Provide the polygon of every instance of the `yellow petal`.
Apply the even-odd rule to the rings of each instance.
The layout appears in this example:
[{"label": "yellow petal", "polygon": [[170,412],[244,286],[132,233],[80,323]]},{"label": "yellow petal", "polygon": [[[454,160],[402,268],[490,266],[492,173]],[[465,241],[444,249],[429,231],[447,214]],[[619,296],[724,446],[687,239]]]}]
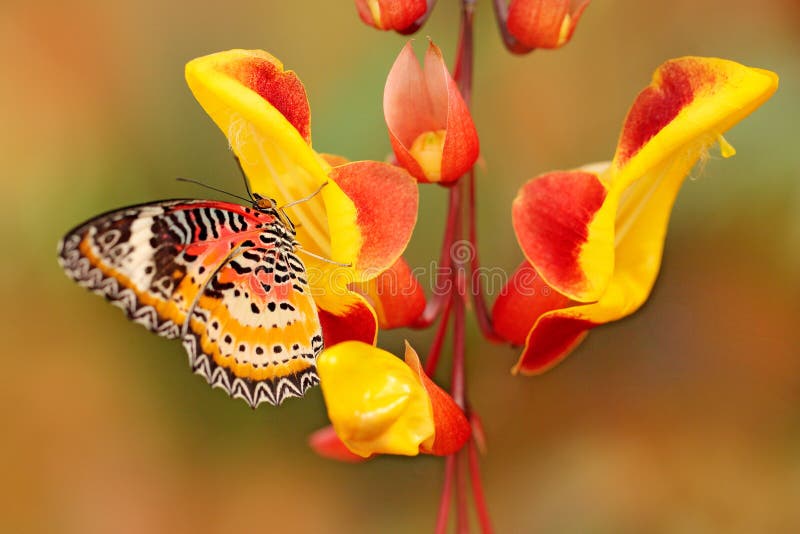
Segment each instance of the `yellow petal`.
[{"label": "yellow petal", "polygon": [[[651,291],[659,271],[670,213],[681,185],[693,166],[715,142],[720,142],[723,157],[732,156],[734,150],[720,135],[763,103],[777,89],[777,77],[770,72],[719,59],[682,58],[665,63],[655,74],[652,85],[639,94],[627,117],[614,160],[611,165],[592,168],[593,174],[607,187],[607,193],[601,207],[594,212],[578,260],[583,277],[591,282],[583,286],[596,291],[585,291],[576,296],[553,284],[557,290],[583,303],[546,312],[539,316],[528,335],[524,352],[515,370],[533,374],[541,373],[562,359],[583,337],[589,328],[630,315],[643,305]],[[570,220],[558,223],[569,228]],[[572,218],[575,210],[563,212]],[[545,276],[548,283],[559,280]],[[546,243],[537,246],[553,247]]]},{"label": "yellow petal", "polygon": [[288,214],[296,224],[298,240],[304,247],[317,254],[344,263],[353,263],[361,242],[354,229],[356,209],[339,187],[328,179],[330,165],[310,147],[310,115],[304,88],[293,72],[284,70],[282,64],[268,53],[258,50],[230,50],[195,59],[186,64],[186,79],[195,97],[227,137],[232,150],[239,158],[254,191],[283,205],[310,195],[324,183],[329,182],[318,196],[288,209]]},{"label": "yellow petal", "polygon": [[707,149],[726,131],[761,105],[774,93],[778,86],[778,79],[774,72],[748,67],[732,61],[715,58],[684,57],[665,62],[654,74],[651,84],[639,94],[627,116],[621,133],[610,176],[616,188],[623,189],[666,159],[687,151],[691,152],[700,147]]},{"label": "yellow petal", "polygon": [[[620,245],[631,226],[638,225],[641,212],[655,203],[674,202],[674,196],[656,192],[660,181],[675,180],[680,182],[666,187],[676,190],[694,164],[731,127],[767,100],[777,88],[778,80],[774,73],[760,69],[750,68],[734,62],[715,58],[684,57],[666,62],[654,73],[652,84],[639,94],[626,118],[613,162],[607,171],[599,174],[600,179],[608,189],[608,196],[588,226],[588,237],[578,258],[586,279],[585,291],[567,296],[582,302],[595,301],[602,296],[616,270],[614,248]],[[731,155],[731,147],[726,143],[723,147],[724,156]],[[662,235],[648,234],[648,239],[664,239]]]},{"label": "yellow petal", "polygon": [[348,341],[324,350],[318,359],[317,364],[321,386],[329,417],[338,436],[351,451],[363,457],[381,453],[407,455],[418,455],[421,444],[434,437],[435,429],[431,402],[426,390],[413,370],[401,360],[390,353],[361,342]]}]

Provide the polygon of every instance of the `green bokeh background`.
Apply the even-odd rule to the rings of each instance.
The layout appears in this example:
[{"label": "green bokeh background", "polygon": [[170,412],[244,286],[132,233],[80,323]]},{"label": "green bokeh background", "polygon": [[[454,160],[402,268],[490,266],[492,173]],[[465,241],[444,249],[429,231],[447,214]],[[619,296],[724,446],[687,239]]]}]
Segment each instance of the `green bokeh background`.
[{"label": "green bokeh background", "polygon": [[[0,446],[0,530],[7,532],[423,532],[433,530],[443,467],[441,460],[384,458],[355,467],[317,458],[306,446],[306,435],[327,422],[319,390],[279,408],[248,409],[189,373],[181,346],[150,334],[68,280],[55,263],[55,244],[64,232],[82,220],[113,207],[171,197],[208,196],[206,192],[172,180],[183,175],[236,191],[242,186],[223,137],[192,97],[182,78],[183,64],[193,57],[228,48],[264,48],[278,57],[304,80],[312,105],[315,148],[357,159],[384,159],[390,149],[380,108],[384,79],[405,38],[363,27],[351,2],[201,1],[10,1],[0,6],[0,88],[3,260],[0,264],[3,371],[0,375],[0,411],[4,430]],[[731,161],[714,157],[685,184],[674,211],[660,279],[648,304],[631,319],[595,330],[570,359],[541,378],[511,377],[516,350],[484,342],[472,327],[468,342],[469,394],[484,423],[490,449],[481,466],[496,532],[787,532],[800,530],[800,174],[797,125],[800,118],[800,4],[795,0],[595,1],[587,10],[572,42],[562,50],[513,58],[501,47],[488,0],[478,1],[474,114],[483,145],[479,173],[481,253],[487,265],[512,270],[521,259],[511,228],[509,206],[520,184],[538,173],[610,158],[627,108],[662,60],[688,54],[724,57],[779,72],[782,86],[774,98],[726,136],[739,152]],[[426,266],[437,253],[444,214],[445,192],[432,186],[423,188],[419,223],[407,256],[413,266]],[[417,39],[418,52],[432,36],[451,63],[458,29],[458,2],[442,0]],[[406,336],[423,353],[431,332],[382,332],[380,345],[398,353]]]}]

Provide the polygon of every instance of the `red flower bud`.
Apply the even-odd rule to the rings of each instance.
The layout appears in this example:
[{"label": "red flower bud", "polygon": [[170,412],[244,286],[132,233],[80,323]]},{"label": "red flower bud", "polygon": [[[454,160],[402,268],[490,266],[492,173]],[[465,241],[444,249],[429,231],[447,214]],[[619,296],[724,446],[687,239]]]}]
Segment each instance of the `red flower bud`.
[{"label": "red flower bud", "polygon": [[448,183],[456,180],[473,166],[479,154],[479,143],[477,133],[468,108],[446,66],[439,48],[431,42],[427,51],[423,68],[415,57],[410,43],[401,51],[388,76],[384,93],[384,113],[393,149],[399,163],[420,181]]},{"label": "red flower bud", "polygon": [[380,30],[394,30],[402,33],[409,28],[427,12],[427,0],[355,0],[356,7],[363,22]]},{"label": "red flower bud", "polygon": [[561,47],[570,40],[580,17],[590,0],[582,0],[571,10],[571,0],[511,0],[506,23],[509,33],[523,45],[531,49],[540,48],[547,48],[552,49]]}]

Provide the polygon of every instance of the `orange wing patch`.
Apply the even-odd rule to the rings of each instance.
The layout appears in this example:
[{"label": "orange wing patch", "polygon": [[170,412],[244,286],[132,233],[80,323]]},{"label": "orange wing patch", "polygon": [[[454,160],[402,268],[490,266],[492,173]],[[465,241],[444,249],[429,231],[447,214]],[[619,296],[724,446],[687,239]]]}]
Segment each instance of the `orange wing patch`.
[{"label": "orange wing patch", "polygon": [[302,263],[285,244],[278,248],[251,248],[234,255],[215,275],[198,300],[192,314],[192,319],[183,338],[194,371],[204,377],[214,387],[219,387],[255,407],[262,402],[280,404],[285,398],[302,396],[307,389],[318,382],[315,366],[316,357],[322,348],[322,334],[315,304],[311,295]]}]

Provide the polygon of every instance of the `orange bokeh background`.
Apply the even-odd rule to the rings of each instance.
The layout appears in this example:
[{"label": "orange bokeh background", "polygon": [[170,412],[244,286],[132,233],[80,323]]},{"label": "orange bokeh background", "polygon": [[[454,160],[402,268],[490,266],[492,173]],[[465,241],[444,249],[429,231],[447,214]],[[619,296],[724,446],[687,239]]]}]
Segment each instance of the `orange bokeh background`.
[{"label": "orange bokeh background", "polygon": [[[278,57],[304,80],[312,104],[314,147],[353,158],[383,159],[390,150],[380,107],[385,76],[406,38],[364,27],[350,2],[202,1],[13,1],[0,8],[0,43],[4,72],[0,85],[0,146],[5,204],[0,225],[6,252],[0,264],[4,350],[0,410],[5,430],[0,445],[0,530],[4,532],[428,532],[433,530],[443,465],[438,458],[383,458],[360,465],[341,465],[317,457],[306,447],[306,435],[327,422],[319,390],[278,408],[247,409],[189,372],[181,345],[154,337],[64,277],[55,261],[55,242],[75,224],[112,207],[171,197],[208,197],[207,192],[173,180],[183,175],[240,193],[242,186],[224,138],[193,99],[183,80],[183,64],[193,57],[228,48],[264,48]],[[792,0],[595,1],[584,15],[572,42],[561,50],[514,57],[502,50],[488,0],[478,2],[474,114],[483,145],[479,173],[481,254],[488,266],[511,270],[522,259],[511,230],[510,203],[521,183],[538,173],[610,158],[627,108],[662,60],[687,54],[720,56],[779,72],[782,86],[773,99],[725,136],[739,151],[731,161],[714,157],[686,183],[675,207],[660,279],[648,304],[635,317],[594,331],[569,360],[540,378],[511,377],[516,350],[484,342],[472,327],[468,342],[469,394],[488,435],[489,454],[483,460],[484,485],[497,532],[787,532],[800,530],[800,167],[796,143],[800,101],[800,4]],[[422,191],[420,222],[408,254],[411,265],[426,266],[438,253],[446,192],[430,185]],[[417,38],[417,51],[431,35],[452,63],[458,25],[458,3],[442,1]],[[380,345],[399,354],[405,337],[423,354],[432,332],[382,332]]]}]

